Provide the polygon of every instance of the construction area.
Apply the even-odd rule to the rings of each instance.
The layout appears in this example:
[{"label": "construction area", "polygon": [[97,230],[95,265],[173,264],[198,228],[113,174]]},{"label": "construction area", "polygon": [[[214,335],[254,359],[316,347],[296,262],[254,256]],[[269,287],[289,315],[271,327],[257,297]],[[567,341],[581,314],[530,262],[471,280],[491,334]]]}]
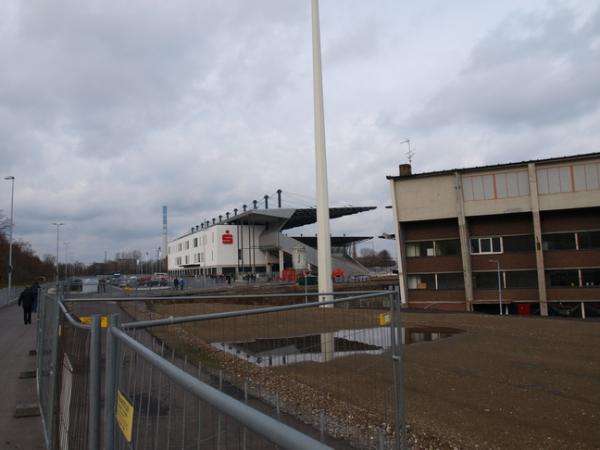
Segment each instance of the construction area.
[{"label": "construction area", "polygon": [[[408,441],[410,448],[597,448],[600,441],[600,364],[598,356],[600,341],[597,322],[568,319],[438,312],[401,311]],[[328,444],[335,448],[387,448],[394,435],[393,384],[390,352],[380,331],[381,317],[389,308],[384,297],[333,308],[307,309],[155,327],[148,330],[151,342],[162,342],[180,358],[225,381],[235,390],[249,389],[252,396],[277,407],[277,411],[295,417],[332,437]],[[297,287],[284,289],[279,287],[268,297],[245,298],[242,291],[232,289],[203,293],[202,298],[183,297],[118,303],[118,308],[135,321],[245,310],[289,303],[285,296],[288,291],[304,292]],[[335,336],[334,358],[324,362],[317,356],[328,334]],[[73,313],[101,312],[99,303],[82,304],[70,303]],[[296,297],[292,303],[304,303],[304,297]],[[227,297],[207,300],[208,295]]]}]

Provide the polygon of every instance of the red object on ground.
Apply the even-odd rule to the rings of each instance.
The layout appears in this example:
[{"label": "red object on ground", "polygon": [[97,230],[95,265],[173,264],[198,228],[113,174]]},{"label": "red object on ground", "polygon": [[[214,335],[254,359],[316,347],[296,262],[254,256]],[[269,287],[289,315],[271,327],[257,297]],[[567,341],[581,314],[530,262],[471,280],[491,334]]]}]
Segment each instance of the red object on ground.
[{"label": "red object on ground", "polygon": [[297,276],[296,271],[292,268],[287,268],[289,269],[284,269],[281,274],[281,279],[284,281],[288,281],[295,282],[297,278]]},{"label": "red object on ground", "polygon": [[344,275],[344,271],[340,268],[339,267],[334,270],[332,275],[333,275],[334,279],[336,277],[343,277]]},{"label": "red object on ground", "polygon": [[520,304],[515,305],[517,306],[517,309],[518,315],[530,315],[531,313],[531,304],[526,303],[522,304],[518,303]]}]

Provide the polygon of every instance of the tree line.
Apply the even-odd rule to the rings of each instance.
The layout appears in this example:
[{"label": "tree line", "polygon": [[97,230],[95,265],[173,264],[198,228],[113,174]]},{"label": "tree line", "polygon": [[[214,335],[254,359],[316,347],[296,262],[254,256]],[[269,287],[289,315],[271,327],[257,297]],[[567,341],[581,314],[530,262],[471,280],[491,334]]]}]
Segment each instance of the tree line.
[{"label": "tree line", "polygon": [[[83,276],[106,275],[117,273],[129,274],[158,272],[166,267],[166,263],[159,264],[158,260],[141,262],[142,253],[137,251],[118,253],[114,260],[108,260],[104,262],[95,262],[89,265],[76,261],[68,264],[60,263],[58,268],[61,280],[66,275],[70,276]],[[13,240],[12,251],[12,285],[17,286],[29,285],[35,281],[51,281],[55,279],[56,269],[56,259],[54,255],[46,254],[40,257],[36,254],[29,243],[21,240]],[[8,286],[9,251],[9,240],[10,220],[0,214],[0,288]]]}]

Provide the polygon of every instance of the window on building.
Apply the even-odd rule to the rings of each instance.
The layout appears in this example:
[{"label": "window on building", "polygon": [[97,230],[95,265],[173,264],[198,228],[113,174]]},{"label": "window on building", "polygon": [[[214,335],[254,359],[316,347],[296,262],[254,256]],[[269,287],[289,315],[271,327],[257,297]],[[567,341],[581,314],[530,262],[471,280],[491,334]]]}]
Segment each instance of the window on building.
[{"label": "window on building", "polygon": [[176,264],[180,266],[181,264],[182,258],[180,257],[176,257]]},{"label": "window on building", "polygon": [[529,190],[528,175],[527,171],[522,170],[514,172],[500,173],[490,175],[470,176],[466,176],[462,178],[463,190],[463,196],[465,201],[480,200],[499,199],[523,196],[529,195]]},{"label": "window on building", "polygon": [[596,286],[600,286],[600,269],[582,269],[582,285],[586,287]]},{"label": "window on building", "polygon": [[498,276],[497,272],[473,272],[473,280],[474,288],[479,289],[498,289]]},{"label": "window on building", "polygon": [[578,232],[578,243],[579,249],[591,249],[600,248],[600,231],[586,231],[584,232]]},{"label": "window on building", "polygon": [[539,194],[554,194],[564,192],[572,192],[573,188],[570,166],[561,166],[563,167],[542,168],[537,170],[537,182]]},{"label": "window on building", "polygon": [[198,247],[198,238],[194,238],[193,241],[193,245],[194,247]]},{"label": "window on building", "polygon": [[548,287],[579,287],[579,277],[578,270],[557,270],[555,271],[546,271],[546,283]]},{"label": "window on building", "polygon": [[508,271],[504,272],[504,279],[505,287],[508,289],[515,288],[513,289],[526,288],[538,288],[537,276],[537,272],[533,270],[534,271]]},{"label": "window on building", "polygon": [[460,273],[441,273],[437,274],[438,289],[464,289],[464,278],[463,274],[459,272]]},{"label": "window on building", "polygon": [[185,248],[186,250],[189,249],[189,240],[185,241]]},{"label": "window on building", "polygon": [[451,240],[443,240],[435,241],[435,254],[438,256],[456,256],[460,255],[460,239],[453,239]]},{"label": "window on building", "polygon": [[423,241],[421,242],[412,242],[406,244],[407,253],[407,257],[432,256],[434,255],[434,246],[433,241]]},{"label": "window on building", "polygon": [[564,250],[569,249],[573,250],[576,249],[575,238],[575,233],[557,233],[553,234],[545,234],[542,236],[543,242],[543,251],[554,250]]},{"label": "window on building", "polygon": [[178,243],[178,251],[182,251],[182,243]]},{"label": "window on building", "polygon": [[502,253],[502,237],[488,237],[484,238],[471,238],[471,254],[487,254]]},{"label": "window on building", "polygon": [[185,263],[186,265],[189,264],[189,257],[187,254],[185,257]]},{"label": "window on building", "polygon": [[407,279],[408,285],[408,289],[436,289],[435,280],[435,274],[416,274],[414,275],[408,275]]},{"label": "window on building", "polygon": [[504,252],[512,252],[531,251],[535,251],[535,244],[533,235],[520,235],[516,236],[502,236],[502,247]]},{"label": "window on building", "polygon": [[574,165],[573,168],[575,191],[596,190],[600,188],[599,184],[600,174],[600,164],[586,164],[582,165]]}]

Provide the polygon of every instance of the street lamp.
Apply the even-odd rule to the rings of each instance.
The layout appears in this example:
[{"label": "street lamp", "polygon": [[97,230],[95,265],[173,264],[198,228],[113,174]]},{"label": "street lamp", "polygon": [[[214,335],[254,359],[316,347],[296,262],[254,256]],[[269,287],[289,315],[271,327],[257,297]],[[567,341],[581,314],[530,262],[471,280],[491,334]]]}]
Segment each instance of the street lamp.
[{"label": "street lamp", "polygon": [[59,227],[65,224],[60,222],[54,222],[56,223],[52,223],[52,225],[56,226],[56,291],[56,295],[58,295],[59,273]]},{"label": "street lamp", "polygon": [[496,263],[497,267],[498,286],[499,306],[500,315],[502,315],[503,314],[502,309],[502,286],[501,279],[500,264],[499,260],[490,259],[489,262],[491,262]]},{"label": "street lamp", "polygon": [[8,291],[9,299],[11,294],[12,278],[12,269],[13,271],[12,262],[12,252],[13,230],[13,211],[14,189],[14,184],[15,176],[7,176],[3,179],[11,181],[11,203],[10,220],[9,243],[9,252],[8,275]]},{"label": "street lamp", "polygon": [[64,276],[66,281],[68,278],[68,272],[69,266],[68,268],[69,260],[69,254],[68,252],[70,243],[68,242],[64,242],[63,244],[65,248],[65,265]]}]

